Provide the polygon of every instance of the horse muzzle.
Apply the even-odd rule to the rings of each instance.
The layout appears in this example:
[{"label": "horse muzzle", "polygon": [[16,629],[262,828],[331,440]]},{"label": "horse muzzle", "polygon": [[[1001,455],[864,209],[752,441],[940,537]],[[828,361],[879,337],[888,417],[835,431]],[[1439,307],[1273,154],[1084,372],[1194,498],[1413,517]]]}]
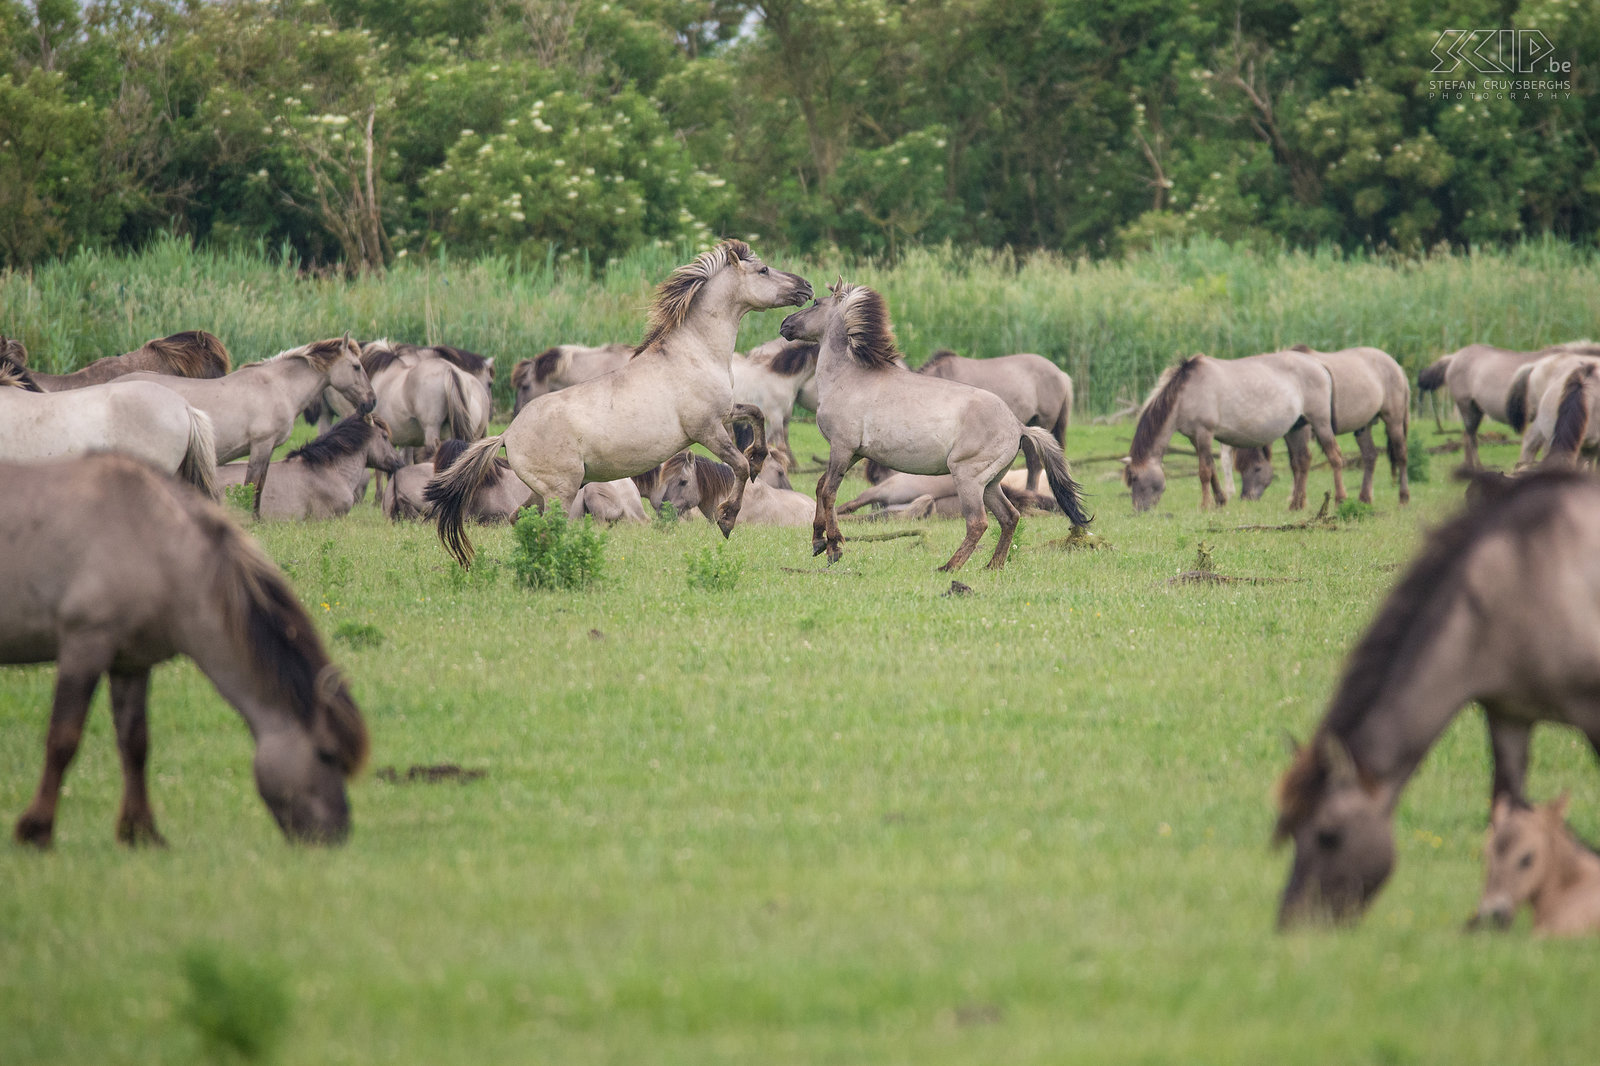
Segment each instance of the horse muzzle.
[{"label": "horse muzzle", "polygon": [[375,396],[363,401],[357,408],[357,413],[362,416],[370,415],[375,410]]},{"label": "horse muzzle", "polygon": [[809,283],[803,278],[795,276],[798,287],[790,302],[795,306],[802,307],[813,298],[813,290]]}]

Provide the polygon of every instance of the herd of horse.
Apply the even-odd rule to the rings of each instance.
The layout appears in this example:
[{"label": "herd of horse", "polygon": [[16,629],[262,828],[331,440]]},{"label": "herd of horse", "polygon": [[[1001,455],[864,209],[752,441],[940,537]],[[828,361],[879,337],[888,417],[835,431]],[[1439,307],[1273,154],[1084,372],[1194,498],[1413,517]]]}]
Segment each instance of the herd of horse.
[{"label": "herd of horse", "polygon": [[[769,267],[742,242],[729,239],[676,270],[658,287],[640,345],[556,346],[512,368],[513,416],[504,432],[488,437],[495,361],[458,348],[336,338],[314,342],[234,370],[222,342],[206,332],[179,333],[59,377],[30,371],[22,345],[0,337],[0,663],[56,662],[57,675],[39,789],[15,828],[18,841],[47,846],[62,785],[99,679],[107,676],[125,786],[116,835],[129,843],[160,843],[145,785],[149,670],[174,655],[189,656],[252,729],[258,792],[289,839],[336,843],[350,828],[345,784],[367,755],[364,719],[287,580],[217,502],[225,490],[246,484],[257,517],[326,520],[350,511],[376,471],[380,506],[394,519],[429,519],[461,566],[472,562],[468,523],[510,520],[521,508],[554,506],[607,521],[640,521],[668,502],[683,517],[698,512],[729,536],[740,521],[811,527],[813,553],[836,562],[844,549],[837,516],[871,506],[899,515],[961,514],[966,534],[941,570],[962,568],[994,517],[1001,531],[988,567],[1002,568],[1024,510],[1059,510],[1078,528],[1092,523],[1065,455],[1073,381],[1051,361],[1030,353],[975,361],[942,351],[913,371],[897,347],[885,298],[841,277],[819,297],[803,277]],[[1451,720],[1474,701],[1485,709],[1493,758],[1488,880],[1479,920],[1504,923],[1519,904],[1531,900],[1537,930],[1561,934],[1600,927],[1600,860],[1564,828],[1565,801],[1534,809],[1523,794],[1532,725],[1545,720],[1575,726],[1600,750],[1600,483],[1574,466],[1600,448],[1600,348],[1580,342],[1525,353],[1472,344],[1421,372],[1420,390],[1448,389],[1461,413],[1467,466],[1478,465],[1477,432],[1485,415],[1525,432],[1519,476],[1473,473],[1464,512],[1434,532],[1352,651],[1325,715],[1280,782],[1276,838],[1294,845],[1279,925],[1358,919],[1394,869],[1393,814],[1407,782]],[[1364,466],[1359,498],[1371,502],[1380,422],[1401,504],[1406,502],[1411,387],[1397,361],[1374,347],[1321,351],[1302,345],[1232,360],[1193,355],[1166,369],[1140,409],[1122,474],[1136,512],[1156,506],[1166,486],[1161,459],[1177,433],[1193,441],[1204,507],[1226,503],[1223,466],[1232,463],[1251,498],[1271,483],[1271,445],[1284,441],[1295,481],[1288,506],[1305,506],[1314,436],[1345,499],[1338,435],[1354,433]],[[829,454],[813,497],[792,490],[788,423],[797,403],[813,410]],[[742,355],[733,346],[746,313],[790,306],[778,338]],[[323,429],[308,445],[272,462],[302,415]],[[865,459],[872,488],[837,507],[842,478]]]}]

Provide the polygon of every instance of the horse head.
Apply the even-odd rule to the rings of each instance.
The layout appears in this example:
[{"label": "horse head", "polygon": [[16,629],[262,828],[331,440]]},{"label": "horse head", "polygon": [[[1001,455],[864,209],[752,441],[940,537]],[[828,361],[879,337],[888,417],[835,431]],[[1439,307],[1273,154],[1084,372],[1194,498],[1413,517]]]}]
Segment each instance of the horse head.
[{"label": "horse head", "polygon": [[361,362],[361,349],[347,330],[339,344],[339,349],[328,362],[328,385],[356,407],[356,412],[364,415],[369,413],[375,408],[375,394],[367,374]]}]

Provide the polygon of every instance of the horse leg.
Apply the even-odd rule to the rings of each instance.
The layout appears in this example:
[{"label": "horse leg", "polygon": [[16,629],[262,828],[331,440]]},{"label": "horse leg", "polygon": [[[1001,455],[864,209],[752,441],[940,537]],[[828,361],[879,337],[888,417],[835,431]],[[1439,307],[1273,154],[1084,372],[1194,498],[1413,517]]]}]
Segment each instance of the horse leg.
[{"label": "horse leg", "polygon": [[816,508],[813,525],[813,556],[827,552],[829,565],[837,561],[842,553],[841,543],[842,539],[837,523],[835,504],[837,491],[843,478],[859,458],[855,453],[830,446],[828,465],[816,488]]},{"label": "horse leg", "polygon": [[1202,428],[1196,432],[1193,441],[1198,459],[1199,475],[1201,486],[1201,510],[1209,509],[1214,491],[1216,505],[1220,507],[1226,505],[1226,497],[1223,493],[1217,473],[1212,447],[1213,439],[1212,434]]},{"label": "horse leg", "polygon": [[957,480],[957,493],[967,525],[966,535],[953,556],[938,570],[946,572],[952,572],[960,569],[970,556],[987,528],[987,521],[984,516],[984,497],[987,486],[975,481]]},{"label": "horse leg", "polygon": [[1409,413],[1403,409],[1398,415],[1386,418],[1385,423],[1386,442],[1392,465],[1392,473],[1398,480],[1398,498],[1402,505],[1409,503],[1410,498],[1409,481],[1409,448],[1408,431]]},{"label": "horse leg", "polygon": [[118,821],[117,838],[124,844],[165,846],[166,842],[157,829],[147,792],[146,769],[148,745],[147,704],[149,681],[148,669],[134,673],[110,675],[111,705],[123,774],[124,789]]},{"label": "horse leg", "polygon": [[1310,466],[1309,427],[1302,425],[1290,431],[1285,438],[1293,480],[1293,484],[1289,510],[1293,511],[1305,508],[1308,475]]},{"label": "horse leg", "polygon": [[987,565],[987,569],[998,570],[1004,568],[1019,520],[1020,513],[1001,489],[999,477],[984,489],[983,500],[989,511],[994,514],[1001,526],[1001,531],[996,548]]},{"label": "horse leg", "polygon": [[1347,497],[1342,475],[1343,462],[1342,453],[1336,439],[1331,422],[1312,421],[1311,428],[1328,461],[1333,475],[1335,490],[1335,502],[1342,503]]},{"label": "horse leg", "polygon": [[1039,487],[1044,467],[1043,460],[1038,453],[1037,449],[1027,437],[1023,437],[1020,442],[1021,450],[1024,458],[1027,471],[1026,487],[1029,492],[1037,492]]},{"label": "horse leg", "polygon": [[1547,442],[1543,433],[1540,429],[1537,421],[1530,421],[1525,428],[1518,459],[1515,465],[1515,469],[1520,470],[1530,467],[1535,463],[1540,452]]},{"label": "horse leg", "polygon": [[1495,705],[1486,703],[1484,707],[1493,764],[1491,803],[1504,794],[1517,804],[1525,804],[1524,785],[1528,765],[1532,723],[1525,719],[1515,718],[1501,712]]},{"label": "horse leg", "polygon": [[1363,471],[1362,485],[1358,496],[1359,502],[1372,504],[1372,489],[1378,451],[1372,435],[1372,429],[1370,425],[1354,433],[1360,453]]},{"label": "horse leg", "polygon": [[1477,432],[1483,416],[1481,408],[1471,399],[1458,402],[1458,409],[1462,419],[1463,435],[1463,463],[1469,470],[1477,470],[1480,466],[1477,441]]},{"label": "horse leg", "polygon": [[255,518],[260,518],[265,481],[269,468],[273,447],[269,441],[252,442],[246,473],[245,482],[254,486],[253,514]]},{"label": "horse leg", "polygon": [[[753,476],[745,453],[739,449],[730,433],[729,426],[735,419],[730,417],[727,423],[713,423],[709,430],[701,434],[697,442],[708,448],[716,458],[725,463],[731,468],[736,480],[734,491],[721,505],[715,520],[725,538],[730,536],[740,509],[745,488]],[[758,432],[758,439],[762,444],[762,455],[765,456],[764,435]]]},{"label": "horse leg", "polygon": [[45,765],[35,797],[16,824],[15,837],[18,842],[44,848],[51,843],[54,819],[63,777],[77,750],[94,691],[112,656],[110,647],[99,642],[77,639],[63,644],[58,657],[58,671],[46,744]]}]

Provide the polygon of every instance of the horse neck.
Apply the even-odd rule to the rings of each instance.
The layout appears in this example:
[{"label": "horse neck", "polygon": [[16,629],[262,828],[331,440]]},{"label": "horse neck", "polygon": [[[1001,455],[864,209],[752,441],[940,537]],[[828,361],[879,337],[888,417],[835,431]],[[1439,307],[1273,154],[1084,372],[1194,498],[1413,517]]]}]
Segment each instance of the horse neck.
[{"label": "horse neck", "polygon": [[320,396],[323,391],[329,388],[329,371],[320,369],[307,359],[296,357],[275,359],[269,363],[257,364],[268,379],[280,383],[290,396],[296,411],[302,410]]},{"label": "horse neck", "polygon": [[849,388],[850,382],[862,373],[863,369],[849,353],[847,335],[842,315],[835,315],[825,331],[818,350],[814,374],[820,406],[823,394],[842,384]]},{"label": "horse neck", "polygon": [[744,310],[706,300],[703,296],[683,321],[664,336],[660,344],[670,354],[712,364],[732,378],[732,356]]}]

